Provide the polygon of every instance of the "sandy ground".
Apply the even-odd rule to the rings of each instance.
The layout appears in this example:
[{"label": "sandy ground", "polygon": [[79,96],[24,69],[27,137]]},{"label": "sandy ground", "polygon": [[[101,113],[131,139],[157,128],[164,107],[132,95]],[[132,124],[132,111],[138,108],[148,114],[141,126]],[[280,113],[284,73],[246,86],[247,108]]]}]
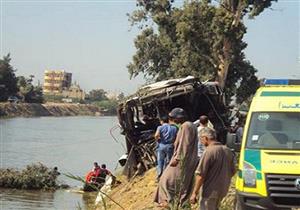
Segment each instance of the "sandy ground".
[{"label": "sandy ground", "polygon": [[[157,184],[155,181],[155,177],[156,173],[155,169],[151,169],[143,176],[136,177],[136,178],[129,182],[124,178],[126,177],[121,177],[122,184],[112,190],[109,194],[110,198],[117,202],[120,206],[117,205],[113,202],[110,199],[106,198],[106,208],[100,205],[92,207],[92,205],[89,205],[90,208],[100,210],[104,209],[115,210],[123,210],[121,209],[130,210],[157,210],[162,209],[157,207],[157,205],[153,202],[154,194],[156,190]],[[229,192],[227,196],[223,201],[222,206],[219,210],[232,210],[233,208],[234,192],[234,188],[232,187]],[[90,197],[90,202],[93,203],[95,199],[95,194]],[[196,204],[192,209],[194,210],[199,209]],[[123,208],[119,207],[122,206]]]}]

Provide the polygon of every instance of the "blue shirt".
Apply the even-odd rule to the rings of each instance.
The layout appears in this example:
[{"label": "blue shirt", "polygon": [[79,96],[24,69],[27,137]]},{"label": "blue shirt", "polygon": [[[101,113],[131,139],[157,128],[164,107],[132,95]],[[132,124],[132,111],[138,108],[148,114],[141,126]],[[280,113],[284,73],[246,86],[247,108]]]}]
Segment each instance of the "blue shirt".
[{"label": "blue shirt", "polygon": [[165,123],[160,126],[158,126],[157,131],[158,131],[160,135],[160,139],[159,139],[158,143],[163,144],[173,144],[175,140],[177,133],[177,129],[176,127],[166,123]]}]

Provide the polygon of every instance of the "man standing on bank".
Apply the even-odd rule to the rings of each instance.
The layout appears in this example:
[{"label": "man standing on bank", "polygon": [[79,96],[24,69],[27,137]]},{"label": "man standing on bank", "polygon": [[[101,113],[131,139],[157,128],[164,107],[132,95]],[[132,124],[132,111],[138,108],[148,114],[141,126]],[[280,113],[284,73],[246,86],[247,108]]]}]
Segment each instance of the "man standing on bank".
[{"label": "man standing on bank", "polygon": [[163,171],[170,161],[173,154],[174,147],[174,143],[176,136],[177,132],[177,128],[174,126],[169,124],[169,121],[168,116],[161,116],[160,121],[161,125],[159,126],[158,127],[154,137],[157,142],[157,181],[159,181],[160,175],[161,177]]},{"label": "man standing on bank", "polygon": [[193,204],[196,203],[199,191],[202,185],[202,192],[200,200],[200,210],[217,210],[222,200],[226,195],[228,191],[230,185],[231,179],[235,172],[234,157],[232,151],[228,148],[220,143],[216,141],[216,132],[210,128],[206,127],[201,130],[199,136],[203,145],[206,146],[206,149],[195,172],[196,176],[194,189],[189,201]]},{"label": "man standing on bank", "polygon": [[160,207],[166,207],[170,204],[178,200],[178,205],[183,205],[188,198],[192,190],[194,172],[197,166],[198,161],[197,154],[197,144],[198,140],[197,133],[197,129],[195,125],[191,122],[185,121],[186,116],[184,110],[180,108],[175,108],[169,113],[169,117],[173,119],[175,123],[180,125],[180,127],[176,138],[175,143],[174,153],[169,164],[163,173],[160,179],[154,201],[159,204]]},{"label": "man standing on bank", "polygon": [[[201,115],[199,118],[199,125],[197,129],[198,133],[199,135],[200,133],[200,132],[203,128],[208,127],[209,121],[207,116],[205,115]],[[199,136],[198,147],[198,156],[200,160],[205,150],[205,146],[202,143],[200,139],[200,138]]]}]

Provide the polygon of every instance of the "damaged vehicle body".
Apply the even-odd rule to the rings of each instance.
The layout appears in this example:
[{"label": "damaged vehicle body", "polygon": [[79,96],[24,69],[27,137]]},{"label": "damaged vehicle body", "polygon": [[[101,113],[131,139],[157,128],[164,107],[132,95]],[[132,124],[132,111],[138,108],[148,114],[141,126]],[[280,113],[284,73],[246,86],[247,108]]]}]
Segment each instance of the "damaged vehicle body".
[{"label": "damaged vehicle body", "polygon": [[159,123],[159,118],[168,114],[173,108],[178,107],[183,108],[186,112],[187,116],[187,120],[194,122],[202,115],[207,115],[217,132],[219,141],[225,143],[226,136],[227,132],[226,111],[224,96],[220,88],[216,82],[210,82],[202,83],[196,78],[190,76],[182,79],[175,79],[158,82],[141,88],[132,96],[118,106],[118,115],[119,123],[122,128],[122,133],[125,137],[127,150],[127,161],[119,162],[125,165],[123,173],[129,178],[143,172],[156,165],[156,142],[154,139],[154,134]]}]

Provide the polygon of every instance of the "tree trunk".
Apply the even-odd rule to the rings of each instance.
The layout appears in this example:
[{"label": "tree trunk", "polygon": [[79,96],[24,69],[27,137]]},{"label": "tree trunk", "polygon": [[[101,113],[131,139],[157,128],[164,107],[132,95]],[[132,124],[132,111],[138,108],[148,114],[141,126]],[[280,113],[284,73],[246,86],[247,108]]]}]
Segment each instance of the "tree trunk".
[{"label": "tree trunk", "polygon": [[218,80],[220,87],[224,90],[225,85],[229,69],[229,67],[231,63],[231,52],[230,54],[231,49],[231,45],[232,45],[228,38],[224,38],[223,52],[222,55],[219,56],[220,62],[217,76],[218,76],[217,80]]},{"label": "tree trunk", "polygon": [[[224,90],[225,85],[229,69],[231,62],[231,54],[232,44],[228,37],[225,37],[223,43],[222,55],[219,56],[220,64],[219,63],[218,73],[218,77],[217,79],[221,88]],[[227,7],[230,8],[231,12],[234,16],[231,26],[232,28],[237,27],[242,19],[242,12],[245,6],[244,2],[241,0],[239,0],[238,3],[237,7],[235,7],[236,1],[230,1],[224,2]]]}]

